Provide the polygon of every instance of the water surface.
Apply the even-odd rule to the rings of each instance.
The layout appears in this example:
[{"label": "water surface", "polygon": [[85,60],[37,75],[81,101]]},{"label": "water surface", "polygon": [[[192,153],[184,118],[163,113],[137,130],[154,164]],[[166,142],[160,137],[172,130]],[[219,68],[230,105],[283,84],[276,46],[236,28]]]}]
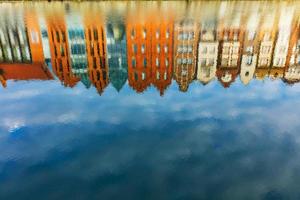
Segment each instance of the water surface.
[{"label": "water surface", "polygon": [[261,2],[157,2],[25,3],[0,3],[0,78],[2,85],[0,89],[0,116],[0,199],[252,199],[299,199],[300,169],[299,119],[300,113],[300,60],[299,3],[285,2],[277,3]]}]

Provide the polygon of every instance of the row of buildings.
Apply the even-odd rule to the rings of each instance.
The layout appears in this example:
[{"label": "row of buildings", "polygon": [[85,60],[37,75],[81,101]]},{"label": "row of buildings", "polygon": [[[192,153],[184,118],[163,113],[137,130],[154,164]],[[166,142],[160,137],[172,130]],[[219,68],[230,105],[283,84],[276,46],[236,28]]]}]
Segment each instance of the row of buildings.
[{"label": "row of buildings", "polygon": [[161,95],[171,83],[173,78],[177,83],[181,91],[187,91],[189,84],[196,79],[205,85],[216,78],[226,88],[232,84],[239,75],[243,84],[247,84],[254,78],[262,80],[268,77],[274,79],[281,78],[284,82],[291,84],[300,81],[300,30],[299,17],[293,6],[287,6],[279,9],[272,9],[267,12],[252,12],[244,14],[234,7],[221,8],[214,13],[210,12],[198,19],[187,16],[179,18],[171,14],[167,15],[161,15],[156,13],[145,16],[139,16],[131,12],[121,16],[114,14],[104,16],[98,12],[92,10],[84,13],[71,12],[68,7],[62,10],[54,9],[46,13],[40,14],[34,8],[20,9],[17,13],[10,9],[1,10],[0,33],[0,81],[4,87],[7,80],[27,80],[34,79],[49,80],[57,77],[64,86],[73,87],[80,82],[88,88],[92,86],[101,94],[110,82],[119,92],[127,80],[130,87],[138,92],[142,92],[152,85],[157,88]]}]

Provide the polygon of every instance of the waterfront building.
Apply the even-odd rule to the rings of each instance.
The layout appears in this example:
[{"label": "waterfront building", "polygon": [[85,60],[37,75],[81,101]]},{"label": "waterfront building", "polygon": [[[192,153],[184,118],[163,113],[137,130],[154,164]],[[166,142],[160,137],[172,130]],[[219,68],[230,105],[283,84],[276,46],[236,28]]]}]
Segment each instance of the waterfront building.
[{"label": "waterfront building", "polygon": [[300,81],[300,25],[299,21],[300,19],[295,19],[292,26],[292,30],[290,40],[288,53],[287,60],[287,65],[286,70],[284,74],[283,81],[289,84],[292,84]]},{"label": "waterfront building", "polygon": [[[6,80],[31,80],[35,79],[44,80],[54,79],[44,63],[44,59],[42,47],[42,43],[38,20],[34,11],[35,10],[26,10],[21,16],[14,16],[8,11],[3,11],[3,18],[8,23],[4,24],[1,24],[0,35],[1,62],[0,65],[0,81],[4,88],[6,86]],[[6,19],[7,16],[10,19]]]},{"label": "waterfront building", "polygon": [[273,63],[272,67],[286,67],[287,61],[286,63],[288,51],[290,38],[292,22],[293,17],[294,13],[292,8],[286,7],[285,7],[281,9],[281,11],[279,21],[277,38],[275,46],[273,59]]},{"label": "waterfront building", "polygon": [[249,82],[253,79],[257,62],[258,50],[259,46],[259,42],[257,34],[259,29],[259,23],[260,15],[256,13],[258,12],[253,12],[247,20],[246,26],[245,29],[245,34],[243,47],[242,54],[241,68],[240,75],[241,82],[245,85],[249,84]]},{"label": "waterfront building", "polygon": [[128,81],[130,86],[138,92],[143,92],[151,83],[159,90],[161,95],[163,95],[164,91],[171,83],[172,75],[173,35],[173,21],[168,19],[155,20],[155,18],[151,21],[144,22],[142,21],[136,21],[132,19],[128,20],[126,29],[127,37],[128,72]]},{"label": "waterfront building", "polygon": [[70,54],[70,58],[71,62],[72,72],[76,77],[80,78],[80,81],[84,84],[86,88],[89,88],[91,85],[88,74],[87,60],[85,33],[84,27],[82,19],[79,15],[69,14],[68,13],[67,17],[68,45]]},{"label": "waterfront building", "polygon": [[69,49],[68,45],[68,34],[64,14],[62,11],[53,12],[49,12],[46,18],[47,27],[48,27],[47,31],[49,40],[49,44],[51,57],[51,63],[53,71],[58,78],[64,86],[74,87],[80,79],[74,75],[72,71],[71,64]]},{"label": "waterfront building", "polygon": [[111,22],[107,24],[106,29],[107,29],[106,33],[107,41],[107,52],[109,72],[109,78],[111,83],[115,89],[119,92],[126,82],[127,80],[128,74],[127,59],[126,32],[124,23],[120,21],[116,20]]},{"label": "waterfront building", "polygon": [[212,19],[208,19],[206,20],[202,20],[201,23],[200,34],[198,48],[198,58],[197,75],[197,79],[204,84],[208,83],[214,79],[216,75],[217,62],[218,56],[218,48],[217,27],[216,20]]},{"label": "waterfront building", "polygon": [[108,86],[109,82],[109,72],[107,60],[106,42],[105,35],[106,35],[105,31],[105,27],[103,19],[97,12],[92,12],[88,14],[87,13],[84,20],[86,45],[87,55],[88,69],[89,79],[95,87],[100,95],[103,93],[104,89]]},{"label": "waterfront building", "polygon": [[217,69],[217,75],[218,79],[225,88],[229,87],[235,80],[240,70],[244,37],[244,31],[241,26],[242,24],[242,19],[241,14],[239,11],[232,9],[231,13],[227,14],[220,18],[220,22],[218,26],[219,49]]},{"label": "waterfront building", "polygon": [[258,68],[268,68],[270,67],[272,63],[272,59],[277,31],[278,25],[277,12],[273,11],[268,13],[264,13],[264,15],[262,15],[262,22],[259,33],[258,38],[259,36],[259,51],[257,65]]},{"label": "waterfront building", "polygon": [[200,29],[199,24],[195,21],[191,19],[185,19],[175,23],[174,28],[174,70],[173,74],[174,78],[178,84],[180,90],[184,92],[187,91],[189,84],[193,81],[196,76],[197,52],[198,43],[199,37],[199,33]]}]

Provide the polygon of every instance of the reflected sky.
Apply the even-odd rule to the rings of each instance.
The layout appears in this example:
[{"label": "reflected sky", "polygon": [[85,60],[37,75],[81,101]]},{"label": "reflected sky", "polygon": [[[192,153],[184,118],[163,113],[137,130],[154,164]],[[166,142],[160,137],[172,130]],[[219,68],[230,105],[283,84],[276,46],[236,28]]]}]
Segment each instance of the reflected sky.
[{"label": "reflected sky", "polygon": [[[72,87],[65,87],[53,70],[49,69],[52,80],[6,80],[8,88],[0,87],[0,103],[3,107],[0,111],[0,199],[250,199],[272,200],[277,199],[299,199],[300,162],[298,134],[300,110],[300,84],[288,85],[279,78],[252,79],[250,84],[245,85],[239,80],[226,89],[217,80],[205,85],[196,80],[191,82],[185,92],[178,92],[178,83],[173,79],[162,97],[154,85],[150,85],[141,93],[137,93],[127,79],[121,90],[117,91],[113,84],[108,84],[100,97],[96,87],[86,88],[86,84],[77,84]],[[117,72],[114,76],[122,78]]]}]

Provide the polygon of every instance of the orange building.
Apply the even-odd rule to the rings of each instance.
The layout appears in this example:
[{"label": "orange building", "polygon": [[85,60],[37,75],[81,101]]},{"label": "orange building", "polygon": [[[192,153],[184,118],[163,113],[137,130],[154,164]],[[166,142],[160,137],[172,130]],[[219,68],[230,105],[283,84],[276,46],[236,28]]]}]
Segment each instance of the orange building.
[{"label": "orange building", "polygon": [[86,45],[88,65],[88,71],[90,80],[97,90],[100,95],[103,93],[104,89],[108,86],[109,82],[109,72],[107,59],[106,44],[104,25],[104,21],[100,20],[103,18],[99,15],[94,13],[92,13],[88,15],[87,14],[84,20],[85,32]]},{"label": "orange building", "polygon": [[197,53],[198,42],[199,38],[199,34],[200,28],[198,23],[190,19],[186,19],[175,23],[174,28],[174,67],[173,74],[174,78],[178,84],[181,91],[187,91],[189,84],[195,79],[196,75]]},{"label": "orange building", "polygon": [[46,21],[48,30],[47,29],[49,40],[49,44],[51,56],[51,62],[53,70],[56,75],[62,83],[66,86],[70,87],[74,87],[80,79],[75,76],[72,72],[71,66],[70,55],[68,45],[68,38],[67,29],[63,12],[52,12],[48,14]]},{"label": "orange building", "polygon": [[[44,62],[44,58],[42,44],[41,35],[36,14],[33,10],[26,10],[24,15],[24,19],[26,30],[30,54],[30,61],[24,60],[22,59],[21,63],[17,61],[12,62],[6,62],[0,63],[0,69],[1,73],[0,76],[0,80],[3,86],[6,87],[6,80],[34,80],[32,79],[46,80],[53,79],[53,76],[52,76]],[[21,46],[17,47],[10,46],[10,51],[14,51],[13,48],[18,48],[14,50],[22,52],[27,52],[22,49],[22,42],[21,41],[25,38],[19,38],[20,44]],[[18,34],[17,37],[22,37],[22,35]]]},{"label": "orange building", "polygon": [[152,84],[160,91],[160,95],[164,95],[164,90],[170,85],[172,80],[173,54],[173,21],[169,21],[165,20],[166,21],[157,22],[152,24],[152,39],[151,43],[152,51]]},{"label": "orange building", "polygon": [[163,95],[165,89],[171,84],[172,76],[172,71],[173,39],[173,24],[172,20],[162,19],[161,21],[157,20],[148,20],[147,22],[137,21],[129,19],[126,26],[127,51],[128,67],[128,77],[129,85],[138,92],[143,92],[151,83],[159,90],[161,95]]}]

